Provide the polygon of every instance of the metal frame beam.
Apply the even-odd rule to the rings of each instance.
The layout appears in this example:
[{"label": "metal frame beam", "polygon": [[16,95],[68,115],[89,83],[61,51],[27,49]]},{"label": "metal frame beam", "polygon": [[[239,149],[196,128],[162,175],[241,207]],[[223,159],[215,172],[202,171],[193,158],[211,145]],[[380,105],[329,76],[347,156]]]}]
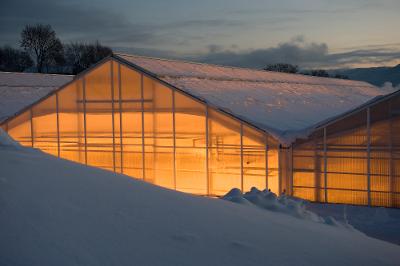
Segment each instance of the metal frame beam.
[{"label": "metal frame beam", "polygon": [[141,99],[142,99],[141,106],[141,117],[142,119],[141,124],[142,142],[142,179],[145,180],[145,138],[145,129],[144,122],[145,124],[144,107],[144,81],[144,77],[142,73],[140,73]]},{"label": "metal frame beam", "polygon": [[59,158],[60,156],[60,138],[59,115],[59,94],[57,93],[55,94],[56,100],[56,118],[57,134],[57,148],[58,152],[57,153]]},{"label": "metal frame beam", "polygon": [[111,76],[110,81],[111,79],[111,97],[112,101],[111,105],[112,111],[112,142],[113,148],[112,146],[113,154],[113,171],[116,172],[116,167],[115,148],[115,121],[114,114],[115,116],[114,103],[114,69],[113,65],[114,63],[115,62],[111,61],[110,66]]},{"label": "metal frame beam", "polygon": [[371,156],[371,135],[370,116],[370,109],[368,106],[367,111],[367,115],[366,119],[367,119],[366,123],[367,127],[367,188],[368,202],[368,206],[371,206],[371,164],[370,160]]},{"label": "metal frame beam", "polygon": [[244,192],[244,178],[243,159],[243,125],[244,124],[240,123],[240,162],[241,180],[241,191]]},{"label": "metal frame beam", "polygon": [[324,195],[325,201],[327,204],[328,200],[328,196],[327,189],[328,185],[327,178],[327,129],[325,126],[323,129],[324,132],[323,139],[324,158]]}]

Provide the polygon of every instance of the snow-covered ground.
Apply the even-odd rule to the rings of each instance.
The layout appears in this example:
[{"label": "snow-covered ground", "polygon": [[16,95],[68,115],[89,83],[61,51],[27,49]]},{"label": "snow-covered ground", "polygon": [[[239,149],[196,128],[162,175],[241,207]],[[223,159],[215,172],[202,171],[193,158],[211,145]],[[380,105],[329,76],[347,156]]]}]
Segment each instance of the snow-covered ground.
[{"label": "snow-covered ground", "polygon": [[400,245],[400,209],[388,208],[373,208],[362,206],[356,206],[341,204],[330,204],[308,203],[306,205],[306,209],[316,213],[323,217],[331,217],[340,222],[348,223],[356,229],[361,231],[369,236],[391,242]]},{"label": "snow-covered ground", "polygon": [[[32,149],[20,147],[1,133],[0,141],[0,265],[398,265],[400,261],[400,246],[369,237],[349,227],[326,223],[327,220],[303,210],[297,204],[279,200],[275,208],[252,206],[261,192],[254,191],[248,195],[249,204],[238,204],[224,200],[194,196],[162,188],[124,176],[62,160]],[[298,211],[287,211],[293,207]]]}]

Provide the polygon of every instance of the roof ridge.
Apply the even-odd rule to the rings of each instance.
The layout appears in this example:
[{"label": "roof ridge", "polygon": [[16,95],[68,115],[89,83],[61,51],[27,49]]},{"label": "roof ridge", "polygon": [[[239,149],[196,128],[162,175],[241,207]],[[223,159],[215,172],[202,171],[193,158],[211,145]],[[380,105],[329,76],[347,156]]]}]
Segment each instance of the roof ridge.
[{"label": "roof ridge", "polygon": [[255,69],[242,67],[230,66],[215,64],[206,63],[191,61],[189,60],[173,59],[156,57],[139,55],[134,54],[120,53],[113,53],[118,57],[119,55],[123,56],[134,57],[164,61],[169,62],[185,63],[190,64],[208,66],[215,67],[219,67],[229,69],[233,69],[249,71],[262,73],[263,74],[268,73],[275,74],[279,74],[289,76],[299,76],[311,79],[321,78],[334,81],[345,81],[357,83],[364,83],[364,86],[375,86],[365,81],[352,80],[348,79],[346,79],[348,80],[331,77],[319,77],[297,73],[293,73],[277,72],[265,70]]}]

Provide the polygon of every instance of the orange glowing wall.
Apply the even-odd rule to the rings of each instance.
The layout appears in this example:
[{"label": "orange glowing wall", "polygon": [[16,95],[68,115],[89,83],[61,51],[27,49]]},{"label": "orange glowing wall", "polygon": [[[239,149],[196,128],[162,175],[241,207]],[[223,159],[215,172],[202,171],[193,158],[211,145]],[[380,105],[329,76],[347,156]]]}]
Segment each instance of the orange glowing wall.
[{"label": "orange glowing wall", "polygon": [[400,207],[400,128],[399,123],[400,97],[396,96],[346,117],[316,131],[308,140],[296,143],[293,148],[293,195],[313,201],[336,203],[344,203],[375,206]]},{"label": "orange glowing wall", "polygon": [[9,121],[3,125],[11,136],[25,146],[32,146],[58,157],[128,175],[165,187],[194,194],[219,196],[224,194],[234,187],[248,191],[252,186],[261,189],[269,188],[277,194],[281,189],[279,179],[279,145],[272,137],[228,115],[212,109],[202,102],[160,83],[154,79],[114,60],[109,60],[81,76],[49,97]]}]

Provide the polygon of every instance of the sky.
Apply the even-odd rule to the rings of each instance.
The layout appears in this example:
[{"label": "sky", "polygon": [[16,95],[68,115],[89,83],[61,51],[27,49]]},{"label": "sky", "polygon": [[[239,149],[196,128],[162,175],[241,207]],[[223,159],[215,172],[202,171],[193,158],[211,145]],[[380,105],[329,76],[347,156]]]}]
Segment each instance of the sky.
[{"label": "sky", "polygon": [[38,23],[49,24],[55,29],[59,38],[66,43],[78,41],[89,42],[98,40],[103,44],[112,47],[114,51],[160,57],[184,59],[219,64],[258,68],[273,63],[289,63],[296,64],[303,68],[328,68],[387,66],[393,66],[400,63],[400,35],[398,29],[400,22],[400,0],[245,0],[199,0],[193,1],[185,0],[67,0],[1,0],[0,17],[0,45],[8,44],[15,47],[19,45],[20,33],[25,25]]}]

